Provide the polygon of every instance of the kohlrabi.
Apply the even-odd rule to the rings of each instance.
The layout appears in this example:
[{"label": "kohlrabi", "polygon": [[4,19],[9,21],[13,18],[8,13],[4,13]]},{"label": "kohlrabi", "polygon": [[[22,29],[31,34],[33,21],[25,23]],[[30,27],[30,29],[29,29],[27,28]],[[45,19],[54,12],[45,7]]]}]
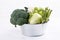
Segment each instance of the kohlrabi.
[{"label": "kohlrabi", "polygon": [[44,23],[48,22],[50,14],[51,14],[52,10],[51,11],[48,7],[44,8],[40,8],[36,7],[29,13],[29,23],[32,24]]},{"label": "kohlrabi", "polygon": [[37,24],[41,23],[42,16],[37,13],[34,13],[32,17],[29,19],[29,23],[32,24]]}]

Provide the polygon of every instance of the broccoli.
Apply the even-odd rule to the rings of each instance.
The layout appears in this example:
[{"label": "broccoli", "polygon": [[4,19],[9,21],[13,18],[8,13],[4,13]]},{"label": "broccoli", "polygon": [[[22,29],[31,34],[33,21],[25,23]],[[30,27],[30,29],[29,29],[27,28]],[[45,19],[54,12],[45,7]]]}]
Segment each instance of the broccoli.
[{"label": "broccoli", "polygon": [[21,18],[20,17],[17,21],[17,24],[20,25],[27,24],[27,19]]},{"label": "broccoli", "polygon": [[14,25],[15,25],[16,28],[16,25],[22,25],[28,23],[28,16],[29,18],[28,8],[26,6],[24,11],[24,9],[17,9],[12,12],[10,22]]},{"label": "broccoli", "polygon": [[10,18],[10,22],[14,25],[15,25],[16,28],[16,21],[12,18]]}]

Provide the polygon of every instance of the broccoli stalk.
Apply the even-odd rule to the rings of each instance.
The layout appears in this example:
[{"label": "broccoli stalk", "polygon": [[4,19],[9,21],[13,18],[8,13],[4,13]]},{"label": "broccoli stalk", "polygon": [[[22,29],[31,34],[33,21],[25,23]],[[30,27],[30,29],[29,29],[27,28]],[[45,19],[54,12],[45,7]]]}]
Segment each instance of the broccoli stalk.
[{"label": "broccoli stalk", "polygon": [[26,7],[24,7],[26,12],[28,12],[28,8]]},{"label": "broccoli stalk", "polygon": [[17,27],[17,24],[15,22],[15,27]]}]

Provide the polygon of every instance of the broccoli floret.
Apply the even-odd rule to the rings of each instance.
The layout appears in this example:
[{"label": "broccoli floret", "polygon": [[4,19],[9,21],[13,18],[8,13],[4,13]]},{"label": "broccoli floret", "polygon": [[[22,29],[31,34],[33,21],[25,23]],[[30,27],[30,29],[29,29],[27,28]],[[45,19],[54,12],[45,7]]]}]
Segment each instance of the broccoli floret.
[{"label": "broccoli floret", "polygon": [[27,19],[21,18],[19,18],[16,23],[19,25],[27,24]]},{"label": "broccoli floret", "polygon": [[16,28],[16,24],[17,25],[15,20],[13,19],[15,18],[10,18],[10,19],[11,24],[15,25]]},{"label": "broccoli floret", "polygon": [[11,15],[11,17],[15,17],[20,18],[20,17],[24,18],[28,18],[28,13],[27,12],[22,10],[23,9],[16,9],[16,11],[15,9]]}]

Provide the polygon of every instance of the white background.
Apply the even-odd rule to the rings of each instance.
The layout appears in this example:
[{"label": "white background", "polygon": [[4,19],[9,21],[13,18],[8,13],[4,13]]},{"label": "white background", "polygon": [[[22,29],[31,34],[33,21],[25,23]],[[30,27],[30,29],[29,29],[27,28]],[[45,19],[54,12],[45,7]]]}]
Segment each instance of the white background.
[{"label": "white background", "polygon": [[[0,40],[60,40],[60,24],[59,26],[60,22],[60,1],[58,0],[0,0]],[[19,25],[16,29],[10,22],[10,16],[13,10],[18,9],[25,7],[25,6],[30,7],[38,6],[41,7],[48,7],[53,10],[53,11],[50,17],[50,21],[48,23],[46,28],[46,32],[45,35],[38,37],[27,37],[23,35],[22,35],[20,26]]]}]

